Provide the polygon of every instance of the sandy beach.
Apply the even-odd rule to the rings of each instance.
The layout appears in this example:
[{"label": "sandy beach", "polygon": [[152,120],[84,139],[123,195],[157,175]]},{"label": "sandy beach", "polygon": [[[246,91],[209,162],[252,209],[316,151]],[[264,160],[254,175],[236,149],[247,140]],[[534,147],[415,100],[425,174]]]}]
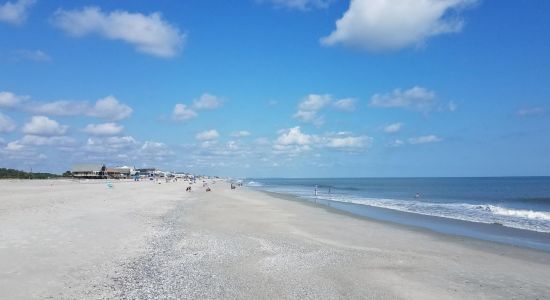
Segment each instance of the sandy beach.
[{"label": "sandy beach", "polygon": [[188,183],[114,182],[114,188],[107,188],[104,181],[38,180],[31,181],[5,180],[0,182],[0,299],[174,299],[191,298],[268,299],[279,298],[304,299],[550,299],[550,253],[466,238],[451,236],[355,217],[329,209],[244,188],[230,191],[229,184],[222,181],[211,184],[212,192],[206,192],[196,184],[190,194],[184,191]]}]

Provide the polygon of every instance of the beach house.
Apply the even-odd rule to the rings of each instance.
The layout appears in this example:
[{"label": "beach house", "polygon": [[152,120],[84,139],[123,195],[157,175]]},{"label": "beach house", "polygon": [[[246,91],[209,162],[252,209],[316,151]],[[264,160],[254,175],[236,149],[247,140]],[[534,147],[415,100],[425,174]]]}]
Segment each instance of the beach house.
[{"label": "beach house", "polygon": [[73,177],[82,178],[104,178],[106,174],[106,172],[105,174],[106,169],[105,165],[101,164],[77,164],[72,167],[71,172],[71,173]]}]

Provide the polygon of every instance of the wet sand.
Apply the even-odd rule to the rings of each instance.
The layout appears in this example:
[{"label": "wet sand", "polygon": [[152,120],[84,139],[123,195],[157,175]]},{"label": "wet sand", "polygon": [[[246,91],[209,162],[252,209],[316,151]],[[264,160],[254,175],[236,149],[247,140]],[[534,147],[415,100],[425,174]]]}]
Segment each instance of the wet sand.
[{"label": "wet sand", "polygon": [[466,238],[456,237],[355,217],[329,209],[286,199],[242,188],[232,191],[227,183],[217,182],[208,194],[195,184],[191,193],[185,193],[186,183],[116,182],[111,190],[99,181],[80,182],[66,180],[36,181],[0,181],[0,299],[87,299],[120,298],[126,299],[189,298],[296,298],[437,299],[550,299],[550,253]]}]

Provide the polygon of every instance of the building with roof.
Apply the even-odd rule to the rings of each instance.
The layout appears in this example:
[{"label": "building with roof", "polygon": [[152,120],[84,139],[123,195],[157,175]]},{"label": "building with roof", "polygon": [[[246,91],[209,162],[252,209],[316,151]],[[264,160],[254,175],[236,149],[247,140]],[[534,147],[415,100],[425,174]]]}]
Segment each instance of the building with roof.
[{"label": "building with roof", "polygon": [[72,167],[71,172],[71,173],[73,177],[82,178],[104,178],[106,175],[105,170],[106,172],[106,168],[105,165],[101,164],[77,164]]}]

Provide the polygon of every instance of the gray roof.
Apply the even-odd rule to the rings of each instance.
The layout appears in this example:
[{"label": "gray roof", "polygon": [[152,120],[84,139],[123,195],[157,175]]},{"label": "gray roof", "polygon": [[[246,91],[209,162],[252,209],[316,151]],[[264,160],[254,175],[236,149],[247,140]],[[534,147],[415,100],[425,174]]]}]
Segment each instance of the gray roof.
[{"label": "gray roof", "polygon": [[100,172],[103,166],[102,164],[77,164],[72,167],[72,172]]}]

